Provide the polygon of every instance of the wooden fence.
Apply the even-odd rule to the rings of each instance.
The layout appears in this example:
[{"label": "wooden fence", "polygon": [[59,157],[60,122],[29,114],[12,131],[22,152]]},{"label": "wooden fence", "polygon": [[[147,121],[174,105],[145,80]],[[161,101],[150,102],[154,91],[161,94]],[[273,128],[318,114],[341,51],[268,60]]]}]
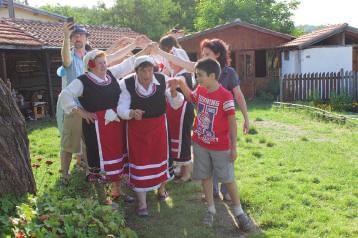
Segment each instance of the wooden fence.
[{"label": "wooden fence", "polygon": [[284,101],[288,102],[293,101],[304,101],[311,100],[318,97],[323,100],[329,100],[331,93],[333,92],[337,94],[345,93],[353,97],[354,102],[358,100],[358,72],[348,71],[344,72],[343,71],[336,73],[331,72],[329,73],[316,73],[294,74],[286,74],[280,78],[280,102]]}]

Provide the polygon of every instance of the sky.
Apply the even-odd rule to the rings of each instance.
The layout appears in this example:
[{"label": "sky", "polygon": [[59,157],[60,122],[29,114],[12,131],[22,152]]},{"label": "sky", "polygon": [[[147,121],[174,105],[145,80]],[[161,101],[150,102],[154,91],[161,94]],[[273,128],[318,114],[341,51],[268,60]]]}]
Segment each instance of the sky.
[{"label": "sky", "polygon": [[[300,0],[301,3],[296,11],[295,11],[293,19],[296,25],[302,25],[306,24],[311,25],[322,25],[343,23],[347,23],[352,26],[358,27],[358,16],[357,12],[358,6],[358,0]],[[98,0],[31,0],[27,0],[31,6],[39,6],[47,4],[56,4],[59,2],[63,5],[82,6],[86,6],[90,7],[97,4]],[[112,6],[115,0],[100,0],[108,6]],[[278,0],[283,1],[285,0]]]}]

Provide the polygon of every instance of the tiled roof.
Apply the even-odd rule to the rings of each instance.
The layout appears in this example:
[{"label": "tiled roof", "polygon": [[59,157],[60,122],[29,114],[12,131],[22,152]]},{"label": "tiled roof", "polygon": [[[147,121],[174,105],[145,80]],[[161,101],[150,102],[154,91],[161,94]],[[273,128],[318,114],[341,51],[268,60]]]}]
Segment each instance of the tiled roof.
[{"label": "tiled roof", "polygon": [[244,22],[239,19],[237,19],[232,22],[220,25],[198,32],[187,35],[183,37],[178,38],[179,41],[183,41],[189,39],[197,37],[221,30],[235,26],[240,26],[256,30],[265,33],[272,35],[273,35],[286,39],[290,40],[294,39],[294,37],[290,35],[275,31],[262,27],[252,24]]},{"label": "tiled roof", "polygon": [[1,20],[0,21],[0,45],[4,45],[9,46],[13,45],[24,46],[36,47],[40,47],[42,46],[42,42],[20,30],[7,23],[7,21]]},{"label": "tiled roof", "polygon": [[356,32],[358,35],[358,30],[357,28],[349,27],[347,23],[342,23],[344,24],[340,24],[330,25],[328,26],[306,34],[282,45],[279,47],[286,48],[297,48],[302,49],[308,47],[312,45],[328,38],[332,36],[347,30],[349,31]]},{"label": "tiled roof", "polygon": [[[44,48],[61,48],[63,41],[63,23],[57,22],[54,23],[30,20],[16,19],[4,19],[0,20],[7,26],[11,26],[15,32],[16,31],[23,32],[23,34],[19,36],[19,40],[24,40],[17,43],[18,42],[13,42],[14,45],[26,45],[26,39],[31,38],[38,41],[43,43],[42,46]],[[129,28],[114,27],[104,26],[91,26],[85,25],[85,27],[90,34],[88,39],[92,47],[95,48],[105,49],[107,48],[118,39],[125,36],[127,37],[134,38],[140,34],[133,31]],[[0,27],[0,32],[4,31],[2,24]]]}]

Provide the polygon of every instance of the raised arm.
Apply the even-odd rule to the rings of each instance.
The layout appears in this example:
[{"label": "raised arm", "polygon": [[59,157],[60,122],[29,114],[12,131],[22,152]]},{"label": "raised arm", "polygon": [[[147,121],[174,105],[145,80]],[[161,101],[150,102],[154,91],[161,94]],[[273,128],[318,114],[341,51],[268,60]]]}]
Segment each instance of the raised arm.
[{"label": "raised arm", "polygon": [[194,72],[195,70],[195,62],[187,61],[183,60],[178,57],[177,57],[172,54],[166,52],[160,49],[156,43],[153,47],[152,54],[157,54],[161,55],[174,64],[179,66],[185,69],[190,72]]},{"label": "raised arm", "polygon": [[[123,58],[134,49],[138,47],[139,48],[145,48],[147,44],[148,45],[150,40],[145,36],[139,36],[131,43],[129,38],[125,38],[118,41],[113,45],[118,45],[109,48],[117,48],[121,47],[120,49],[115,51],[115,52],[108,55],[107,56],[107,62],[110,66],[114,62],[119,60]],[[114,49],[109,49],[109,53],[110,52]],[[120,46],[123,45],[127,45],[123,47]]]},{"label": "raised arm", "polygon": [[73,24],[74,23],[64,23],[63,32],[64,30],[64,38],[63,45],[61,50],[62,62],[64,67],[69,67],[72,61],[71,57],[70,38],[71,31],[70,28]]}]

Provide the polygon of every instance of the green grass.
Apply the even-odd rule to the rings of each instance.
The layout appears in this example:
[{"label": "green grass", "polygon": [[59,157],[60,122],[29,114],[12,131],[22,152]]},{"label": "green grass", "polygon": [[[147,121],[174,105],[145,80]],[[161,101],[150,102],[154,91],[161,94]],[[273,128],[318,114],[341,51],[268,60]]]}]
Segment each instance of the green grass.
[{"label": "green grass", "polygon": [[[358,219],[357,215],[358,205],[358,128],[318,121],[301,112],[272,110],[270,104],[255,101],[248,104],[251,127],[251,134],[243,136],[241,132],[242,118],[238,112],[238,158],[236,162],[236,176],[244,208],[259,226],[262,231],[250,237],[358,237]],[[213,229],[205,227],[200,223],[207,207],[201,200],[201,188],[199,183],[192,182],[180,185],[169,183],[168,187],[171,197],[170,201],[159,203],[154,192],[148,193],[150,217],[146,219],[139,218],[135,214],[136,205],[125,205],[118,216],[124,215],[128,225],[137,232],[139,237],[203,237],[207,238],[224,237],[238,237],[238,232],[232,224],[230,213],[230,204],[217,201],[218,215]],[[84,183],[82,173],[76,173],[69,188],[64,191],[60,190],[57,183],[59,176],[59,138],[54,122],[30,123],[29,130],[30,147],[32,162],[42,164],[39,168],[34,170],[38,187],[38,198],[49,202],[52,195],[56,210],[64,209],[57,203],[64,198],[69,199],[72,195],[77,201],[86,200],[95,201],[91,188]],[[48,159],[55,162],[49,167],[45,163]],[[43,158],[38,163],[37,158]]]}]

